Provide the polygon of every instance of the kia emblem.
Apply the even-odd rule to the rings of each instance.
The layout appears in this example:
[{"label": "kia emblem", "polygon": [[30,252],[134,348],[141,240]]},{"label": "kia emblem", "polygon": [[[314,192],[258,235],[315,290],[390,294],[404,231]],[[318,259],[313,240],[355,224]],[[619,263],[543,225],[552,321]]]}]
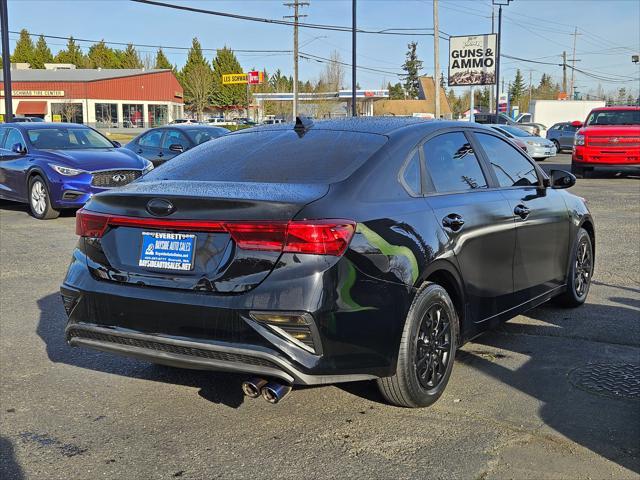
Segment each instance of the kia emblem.
[{"label": "kia emblem", "polygon": [[175,211],[175,207],[169,200],[161,198],[154,198],[149,201],[146,206],[147,211],[153,215],[158,216],[165,216],[169,215]]}]

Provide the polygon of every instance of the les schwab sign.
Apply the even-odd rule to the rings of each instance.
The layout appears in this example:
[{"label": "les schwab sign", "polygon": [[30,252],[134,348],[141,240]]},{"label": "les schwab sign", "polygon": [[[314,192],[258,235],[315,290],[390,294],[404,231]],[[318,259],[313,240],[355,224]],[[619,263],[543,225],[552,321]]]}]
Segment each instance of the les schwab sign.
[{"label": "les schwab sign", "polygon": [[222,82],[224,85],[235,84],[261,84],[264,80],[264,73],[260,71],[251,71],[247,73],[235,74],[222,74]]},{"label": "les schwab sign", "polygon": [[[64,91],[46,90],[12,90],[12,96],[17,97],[62,97],[66,94]],[[4,96],[4,90],[0,90],[0,96]]]},{"label": "les schwab sign", "polygon": [[489,34],[485,35],[463,36],[450,37],[449,49],[450,49],[448,85],[451,86],[490,85],[496,83],[495,71],[496,61],[496,34]]}]

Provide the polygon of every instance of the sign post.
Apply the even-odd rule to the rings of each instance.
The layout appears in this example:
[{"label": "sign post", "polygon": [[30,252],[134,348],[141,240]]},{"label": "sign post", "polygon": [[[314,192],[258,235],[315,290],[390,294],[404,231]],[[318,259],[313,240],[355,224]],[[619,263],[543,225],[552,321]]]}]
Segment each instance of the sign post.
[{"label": "sign post", "polygon": [[471,86],[470,109],[470,121],[474,121],[474,98],[473,85],[492,85],[496,83],[496,34],[484,34],[483,35],[461,36],[451,36],[449,42],[449,59],[448,86]]}]

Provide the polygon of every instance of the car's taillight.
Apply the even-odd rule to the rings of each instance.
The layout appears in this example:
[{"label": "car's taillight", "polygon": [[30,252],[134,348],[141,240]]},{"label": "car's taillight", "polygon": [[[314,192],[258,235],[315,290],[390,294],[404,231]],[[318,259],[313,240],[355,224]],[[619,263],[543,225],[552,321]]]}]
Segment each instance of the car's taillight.
[{"label": "car's taillight", "polygon": [[356,223],[349,220],[312,220],[283,222],[223,222],[200,220],[178,220],[114,216],[86,211],[82,209],[76,213],[76,234],[83,237],[101,238],[109,226],[123,226],[165,230],[224,232],[230,233],[238,248],[249,250],[274,251],[339,256],[345,252],[356,229]]}]

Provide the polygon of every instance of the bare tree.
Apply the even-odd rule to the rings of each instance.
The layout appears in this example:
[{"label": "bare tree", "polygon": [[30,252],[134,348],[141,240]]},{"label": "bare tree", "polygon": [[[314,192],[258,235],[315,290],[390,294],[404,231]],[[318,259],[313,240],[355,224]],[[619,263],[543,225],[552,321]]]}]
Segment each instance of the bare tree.
[{"label": "bare tree", "polygon": [[61,105],[60,103],[59,111],[62,118],[64,122],[68,122],[70,123],[74,121],[74,118],[78,110],[82,108],[81,104],[75,103],[71,100],[65,100]]},{"label": "bare tree", "polygon": [[344,83],[345,69],[338,51],[337,50],[333,50],[330,55],[329,63],[326,66],[320,77],[320,81],[325,84],[327,89],[330,91],[338,91],[343,87]]},{"label": "bare tree", "polygon": [[206,65],[196,64],[187,73],[182,76],[182,80],[185,100],[188,102],[190,108],[196,115],[199,120],[203,120],[204,109],[209,105],[212,92],[213,83],[211,76],[211,70]]}]

